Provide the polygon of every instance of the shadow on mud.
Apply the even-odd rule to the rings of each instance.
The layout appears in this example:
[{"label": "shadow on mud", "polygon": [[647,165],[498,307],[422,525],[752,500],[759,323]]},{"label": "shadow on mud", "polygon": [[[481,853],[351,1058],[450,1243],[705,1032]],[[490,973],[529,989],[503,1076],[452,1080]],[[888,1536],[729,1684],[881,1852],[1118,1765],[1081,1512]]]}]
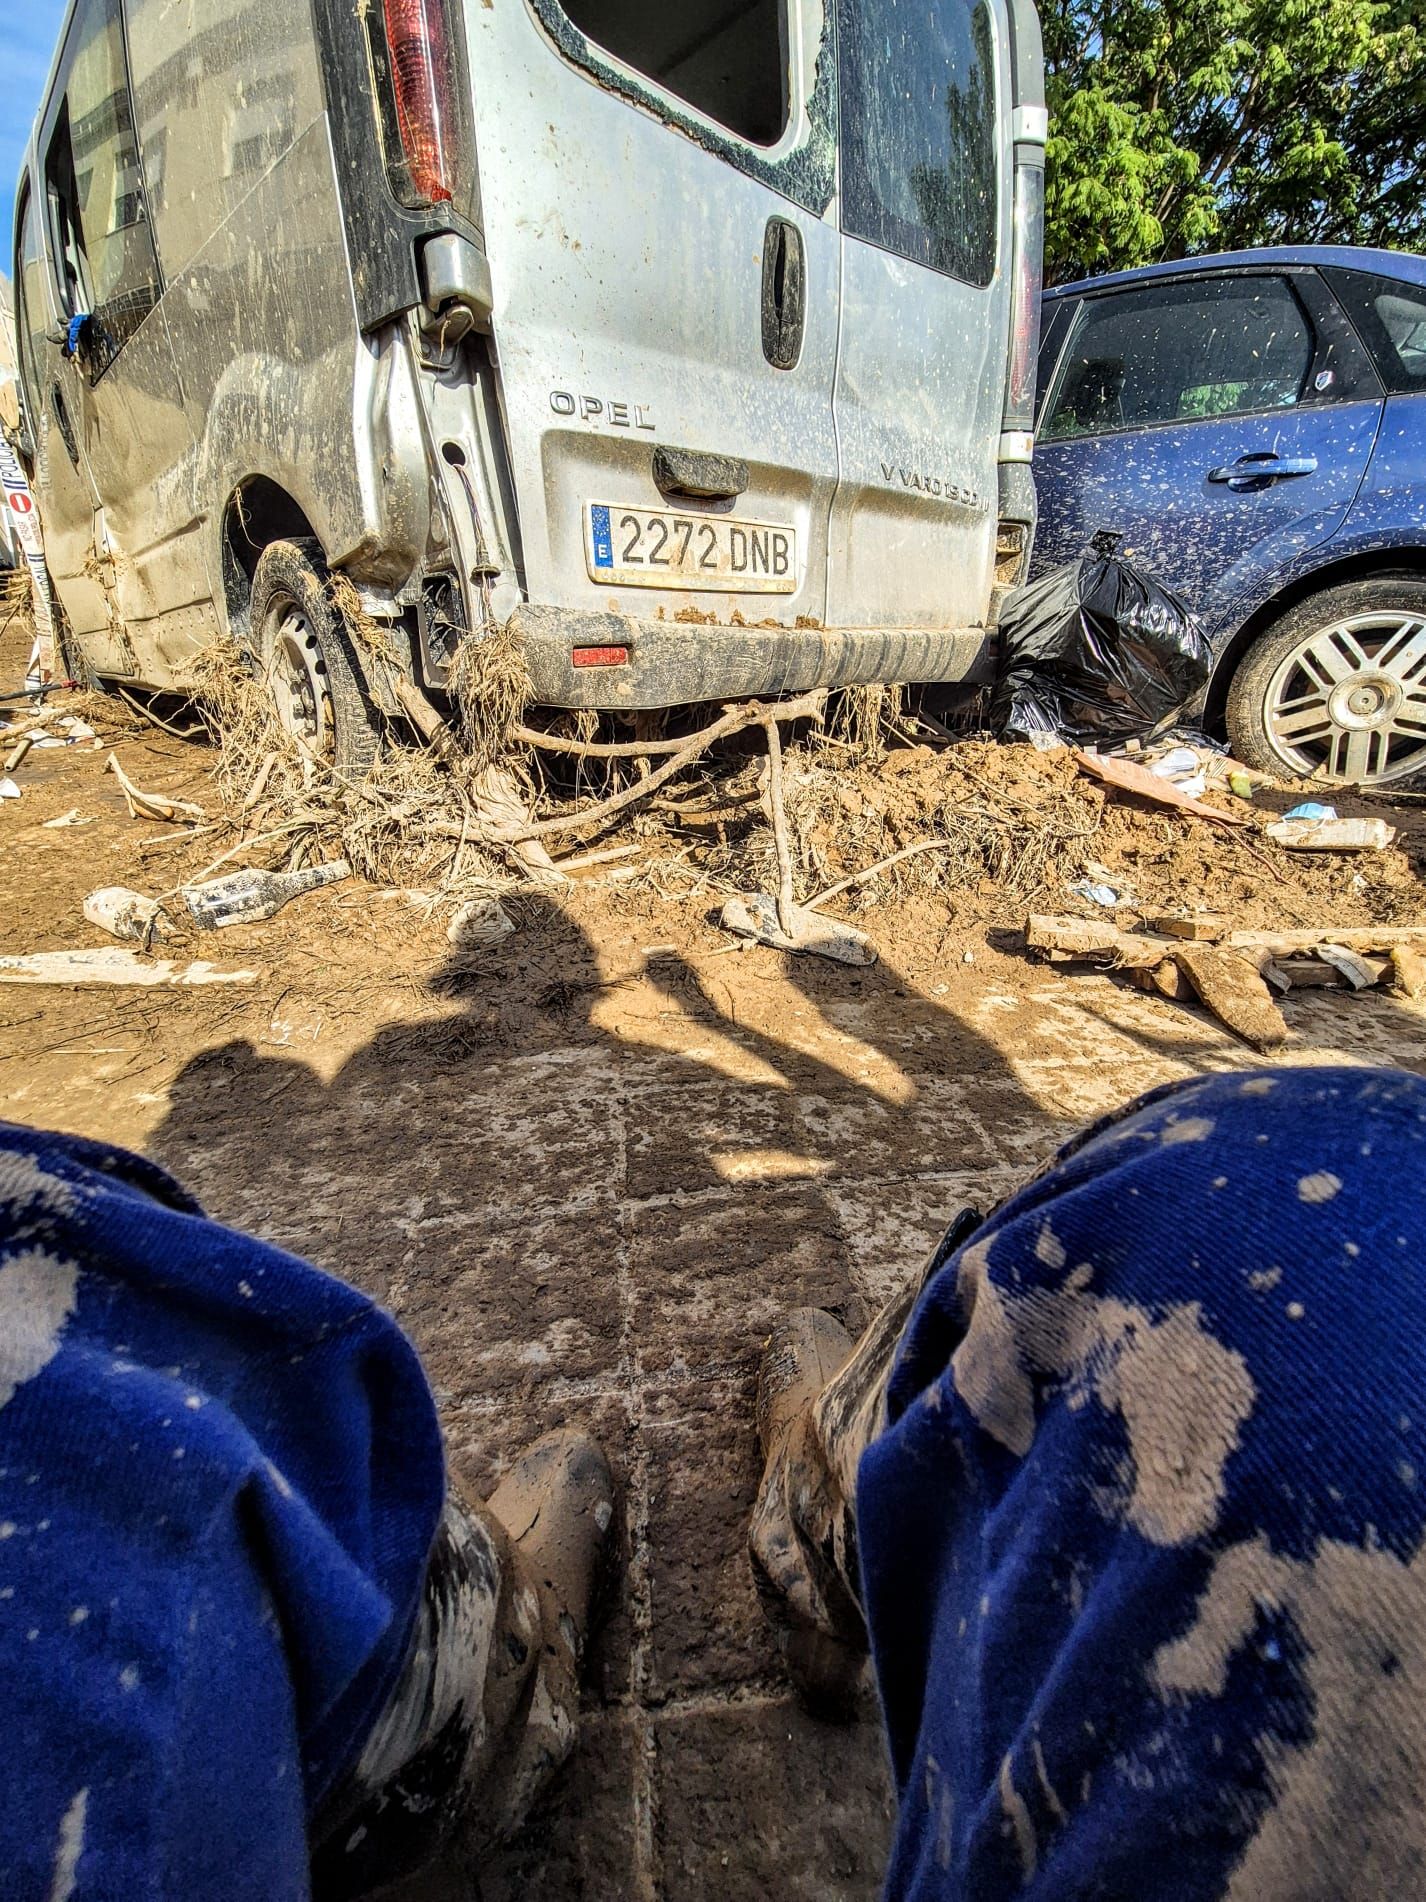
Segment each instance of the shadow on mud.
[{"label": "shadow on mud", "polygon": [[810,1724],[792,1706],[751,1585],[744,1538],[759,1466],[751,1397],[759,1344],[788,1305],[824,1305],[855,1330],[925,1255],[961,1204],[993,1201],[1071,1132],[1021,1085],[1001,1049],[884,962],[863,972],[788,957],[776,983],[739,974],[739,956],[692,965],[670,947],[596,946],[561,908],[527,899],[520,931],[491,954],[440,968],[412,1021],[383,1027],[326,1082],[303,1061],[236,1042],[204,1053],[181,1071],[150,1149],[216,1213],[318,1262],[389,1304],[417,1343],[437,1394],[454,1471],[482,1495],[517,1448],[554,1424],[581,1423],[603,1439],[624,1485],[623,1566],[615,1604],[589,1664],[589,1717],[573,1766],[540,1815],[482,1883],[485,1899],[643,1893],[634,1850],[654,1814],[674,1859],[712,1857],[739,1893],[877,1894],[892,1814],[876,1714],[847,1732]]}]

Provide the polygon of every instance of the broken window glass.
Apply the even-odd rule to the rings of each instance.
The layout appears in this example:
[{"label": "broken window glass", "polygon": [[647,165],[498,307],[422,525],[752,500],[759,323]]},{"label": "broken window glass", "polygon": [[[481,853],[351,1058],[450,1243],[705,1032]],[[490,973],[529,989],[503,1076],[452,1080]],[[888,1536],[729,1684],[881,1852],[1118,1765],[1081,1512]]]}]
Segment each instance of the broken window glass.
[{"label": "broken window glass", "polygon": [[903,257],[978,286],[990,283],[996,264],[998,214],[995,51],[991,15],[985,1],[843,0],[839,11],[842,230]]},{"label": "broken window glass", "polygon": [[751,144],[770,146],[780,138],[789,120],[789,90],[786,0],[685,0],[675,6],[656,0],[563,0],[564,10],[573,24],[595,45]]},{"label": "broken window glass", "polygon": [[47,152],[46,173],[62,299],[67,315],[89,313],[96,322],[89,371],[96,379],[156,304],[160,287],[132,116],[118,0],[87,0],[76,13],[67,42],[65,89]]},{"label": "broken window glass", "polygon": [[1047,441],[1192,420],[1283,409],[1299,402],[1313,356],[1313,338],[1305,314],[1285,278],[1236,276],[1147,285],[1083,299],[1040,434]]}]

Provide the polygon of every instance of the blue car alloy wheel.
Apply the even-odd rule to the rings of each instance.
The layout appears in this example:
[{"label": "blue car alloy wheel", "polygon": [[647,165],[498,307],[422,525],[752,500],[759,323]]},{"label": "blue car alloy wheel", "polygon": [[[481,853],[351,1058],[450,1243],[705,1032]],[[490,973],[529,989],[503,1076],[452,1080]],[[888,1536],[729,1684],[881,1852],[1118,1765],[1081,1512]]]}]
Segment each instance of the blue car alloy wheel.
[{"label": "blue car alloy wheel", "polygon": [[1372,577],[1309,596],[1258,637],[1234,676],[1227,703],[1227,724],[1234,749],[1249,764],[1273,772],[1337,783],[1400,783],[1426,774],[1426,580]]}]

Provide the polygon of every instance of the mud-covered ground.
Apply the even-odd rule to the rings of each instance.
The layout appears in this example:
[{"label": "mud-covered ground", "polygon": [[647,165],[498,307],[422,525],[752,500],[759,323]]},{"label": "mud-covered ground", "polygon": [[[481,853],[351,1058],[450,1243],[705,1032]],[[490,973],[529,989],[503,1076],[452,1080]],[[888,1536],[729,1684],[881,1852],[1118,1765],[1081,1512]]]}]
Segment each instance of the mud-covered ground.
[{"label": "mud-covered ground", "polygon": [[[485,1880],[488,1900],[874,1897],[891,1816],[875,1717],[847,1731],[816,1726],[793,1706],[755,1604],[742,1542],[757,1469],[750,1392],[759,1341],[784,1305],[819,1302],[856,1326],[921,1260],[958,1205],[994,1199],[1086,1118],[1166,1078],[1257,1061],[1207,1017],[1099,977],[1034,966],[1016,952],[996,890],[911,890],[856,914],[883,954],[867,971],[730,946],[716,926],[717,894],[667,896],[638,880],[511,902],[520,929],[494,950],[459,962],[438,920],[356,882],[300,900],[271,922],[178,949],[258,971],[253,984],[182,992],[0,986],[0,1116],[97,1135],[142,1149],[178,1173],[216,1214],[307,1255],[387,1302],[418,1343],[438,1395],[455,1472],[485,1492],[515,1448],[556,1422],[585,1422],[603,1437],[619,1473],[624,1501],[620,1587],[591,1664],[586,1720],[576,1759],[547,1806]],[[105,943],[79,913],[85,892],[115,882],[157,893],[201,867],[207,843],[128,816],[102,750],[36,751],[17,772],[22,798],[0,803],[0,953]],[[1287,872],[1243,859],[1242,890],[1226,879],[1202,824],[1148,814],[1136,829],[1115,812],[1103,821],[1092,856],[1114,869],[1150,871],[1183,898],[1244,907],[1245,921],[1425,917],[1413,856]],[[1289,994],[1287,1063],[1340,1059],[1426,1066],[1426,1013],[1388,993]],[[144,786],[210,801],[206,749],[135,728],[113,721],[125,770]],[[889,776],[944,772],[929,753]],[[461,1891],[421,1884],[433,1902]],[[88,824],[45,825],[72,810]]]}]

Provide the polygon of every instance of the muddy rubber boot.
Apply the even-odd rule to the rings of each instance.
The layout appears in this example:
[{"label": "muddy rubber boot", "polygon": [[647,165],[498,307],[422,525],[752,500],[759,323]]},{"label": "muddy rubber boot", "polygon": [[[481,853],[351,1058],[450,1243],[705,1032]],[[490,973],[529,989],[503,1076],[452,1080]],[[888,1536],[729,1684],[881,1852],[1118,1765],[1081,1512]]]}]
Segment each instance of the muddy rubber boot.
[{"label": "muddy rubber boot", "polygon": [[[508,1537],[513,1590],[530,1603],[538,1651],[534,1658],[512,1656],[505,1671],[493,1670],[486,1697],[487,1719],[511,1738],[510,1748],[498,1751],[488,1770],[466,1842],[479,1859],[520,1828],[543,1789],[573,1749],[579,1713],[579,1671],[607,1568],[615,1506],[613,1482],[607,1460],[596,1442],[578,1431],[566,1430],[547,1435],[520,1455],[485,1508]],[[513,1710],[508,1702],[512,1690],[518,1697]]]},{"label": "muddy rubber boot", "polygon": [[614,1487],[608,1462],[596,1441],[575,1429],[550,1433],[521,1454],[487,1504],[487,1511],[501,1524],[540,1592],[548,1645],[558,1645],[570,1673],[576,1678],[590,1627],[592,1608],[614,1514]]},{"label": "muddy rubber boot", "polygon": [[574,1746],[579,1707],[578,1673],[614,1517],[614,1493],[608,1465],[595,1441],[570,1430],[546,1437],[520,1455],[497,1494],[484,1506],[467,1506],[452,1487],[435,1537],[403,1674],[366,1740],[360,1760],[314,1822],[313,1902],[352,1902],[401,1882],[390,1902],[426,1902],[419,1872],[438,1854],[455,1859],[472,1881],[478,1864],[521,1825],[541,1790]]},{"label": "muddy rubber boot", "polygon": [[809,1538],[809,1522],[830,1517],[837,1507],[826,1496],[830,1478],[813,1430],[812,1405],[850,1357],[855,1343],[834,1317],[822,1310],[805,1307],[791,1311],[773,1332],[763,1350],[756,1387],[756,1422],[765,1467],[749,1535],[755,1580],[767,1615],[777,1630],[786,1670],[810,1713],[831,1721],[848,1721],[854,1713],[866,1650],[860,1611]]}]

